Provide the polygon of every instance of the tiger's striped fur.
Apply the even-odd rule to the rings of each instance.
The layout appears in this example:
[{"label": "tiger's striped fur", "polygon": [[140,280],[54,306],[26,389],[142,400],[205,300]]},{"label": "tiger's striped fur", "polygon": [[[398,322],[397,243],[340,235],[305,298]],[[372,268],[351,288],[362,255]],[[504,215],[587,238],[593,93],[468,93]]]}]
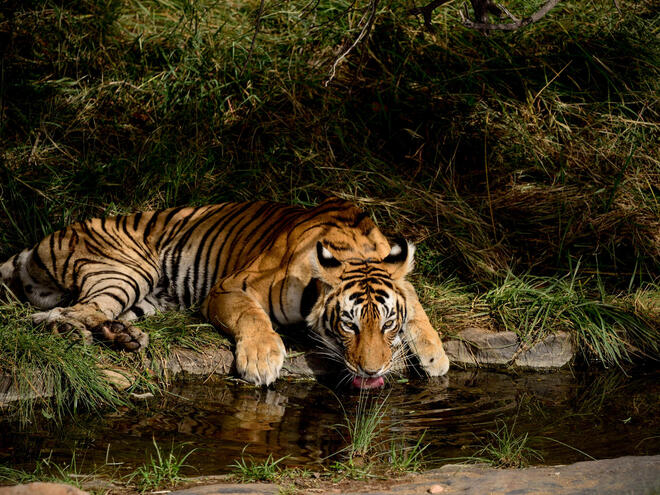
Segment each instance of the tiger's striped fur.
[{"label": "tiger's striped fur", "polygon": [[412,267],[413,248],[403,241],[392,248],[370,218],[351,203],[333,198],[310,210],[263,201],[177,208],[125,216],[89,219],[54,233],[0,265],[1,280],[15,292],[45,311],[34,314],[34,322],[44,322],[55,331],[75,334],[89,343],[95,335],[131,351],[147,346],[148,336],[129,322],[160,310],[201,305],[202,312],[210,321],[236,339],[236,366],[240,375],[256,384],[269,384],[278,377],[286,351],[272,324],[285,325],[306,321],[327,345],[328,350],[356,376],[380,376],[388,372],[404,339],[430,375],[444,374],[449,366],[438,335],[431,326],[411,286],[404,278]]}]

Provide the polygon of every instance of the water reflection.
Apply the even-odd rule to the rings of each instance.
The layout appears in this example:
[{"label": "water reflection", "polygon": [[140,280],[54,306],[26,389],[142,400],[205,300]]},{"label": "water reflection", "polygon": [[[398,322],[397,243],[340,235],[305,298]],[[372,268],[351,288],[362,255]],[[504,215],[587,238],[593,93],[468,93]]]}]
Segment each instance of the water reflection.
[{"label": "water reflection", "polygon": [[[86,463],[102,469],[108,460],[123,462],[123,470],[142,464],[155,439],[162,446],[187,442],[187,448],[197,450],[187,459],[199,475],[228,472],[228,466],[244,452],[258,458],[289,456],[288,465],[315,465],[345,446],[337,425],[344,422],[344,414],[354,414],[360,393],[347,391],[334,392],[314,382],[279,381],[272,389],[257,388],[231,381],[217,379],[206,382],[178,383],[166,395],[146,401],[139,408],[80,418],[55,429],[37,423],[20,432],[14,424],[0,420],[0,463],[22,466],[53,451],[53,457],[68,461],[75,447]],[[426,430],[425,441],[430,442],[431,465],[438,465],[448,458],[464,457],[474,452],[496,427],[495,421],[504,421],[521,433],[528,433],[535,449],[540,450],[547,464],[564,463],[586,459],[574,447],[596,458],[660,453],[660,385],[657,371],[643,372],[631,377],[617,371],[595,374],[569,372],[521,374],[452,370],[447,378],[429,381],[421,380],[389,384],[384,391],[369,394],[376,401],[386,400],[389,409],[383,424],[385,437],[409,437],[413,442]]]}]

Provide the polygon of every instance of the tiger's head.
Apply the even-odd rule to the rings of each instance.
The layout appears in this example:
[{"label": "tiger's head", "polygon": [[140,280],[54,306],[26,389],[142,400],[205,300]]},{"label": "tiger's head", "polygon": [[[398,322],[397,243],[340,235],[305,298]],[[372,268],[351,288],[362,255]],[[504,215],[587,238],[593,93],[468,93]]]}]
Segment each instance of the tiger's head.
[{"label": "tiger's head", "polygon": [[404,356],[403,336],[408,316],[405,291],[402,282],[413,266],[414,246],[401,239],[392,246],[387,255],[380,258],[347,258],[340,253],[332,254],[332,242],[318,241],[312,257],[313,276],[317,281],[319,296],[306,321],[322,342],[325,352],[330,358],[342,362],[352,379],[353,385],[359,388],[375,388],[384,385],[384,377]]}]

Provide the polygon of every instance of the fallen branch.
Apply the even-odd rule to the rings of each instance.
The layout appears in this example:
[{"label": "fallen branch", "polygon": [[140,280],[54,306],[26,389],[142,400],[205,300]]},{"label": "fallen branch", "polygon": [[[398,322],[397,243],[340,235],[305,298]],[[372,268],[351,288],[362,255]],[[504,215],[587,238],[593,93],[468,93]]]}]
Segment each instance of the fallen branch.
[{"label": "fallen branch", "polygon": [[416,7],[409,10],[408,13],[411,15],[417,15],[421,14],[423,18],[424,24],[427,30],[433,33],[434,28],[432,24],[432,16],[434,9],[450,1],[451,0],[434,0],[426,5],[422,7]]},{"label": "fallen branch", "polygon": [[[531,15],[522,19],[515,20],[509,23],[503,23],[495,24],[484,21],[486,18],[485,13],[475,11],[478,22],[468,19],[464,12],[458,11],[463,25],[469,28],[481,31],[492,31],[496,30],[511,31],[522,28],[538,21],[542,18],[560,2],[560,0],[548,0],[535,12]],[[473,5],[480,2],[487,7],[494,6],[490,0],[473,0]],[[498,6],[501,12],[505,13],[511,20],[516,18],[506,10]]]},{"label": "fallen branch", "polygon": [[[542,18],[560,2],[560,0],[548,0],[535,12],[530,16],[520,19],[515,16],[504,6],[496,3],[492,0],[470,0],[473,11],[473,17],[470,16],[466,5],[465,12],[459,11],[462,23],[466,27],[484,32],[498,30],[511,31],[519,29],[536,22]],[[435,9],[449,2],[451,0],[433,0],[425,6],[417,7],[408,10],[409,15],[422,15],[425,27],[428,31],[433,32],[432,17]],[[503,23],[492,23],[488,22],[489,15],[495,15],[501,18],[507,17],[513,22]],[[613,0],[617,6],[617,0]]]}]

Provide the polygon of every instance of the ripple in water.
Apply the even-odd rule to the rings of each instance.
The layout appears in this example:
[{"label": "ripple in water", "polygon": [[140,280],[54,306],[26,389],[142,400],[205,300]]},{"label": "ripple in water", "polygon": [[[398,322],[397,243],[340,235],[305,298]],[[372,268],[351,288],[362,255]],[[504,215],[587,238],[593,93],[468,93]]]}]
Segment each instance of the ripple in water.
[{"label": "ripple in water", "polygon": [[[345,447],[341,425],[345,420],[344,414],[354,415],[360,397],[357,393],[344,391],[334,392],[318,383],[280,380],[272,389],[255,388],[228,380],[176,384],[165,396],[148,400],[138,409],[118,411],[101,416],[87,416],[70,421],[56,429],[37,424],[20,431],[16,425],[0,420],[0,464],[28,468],[35,460],[50,455],[54,461],[68,462],[75,448],[78,461],[99,471],[115,469],[118,461],[122,470],[130,471],[145,462],[155,440],[167,449],[185,443],[183,451],[196,449],[186,462],[195,468],[187,474],[223,474],[231,470],[228,466],[245,453],[257,459],[287,457],[286,464],[314,468]],[[368,400],[388,404],[380,440],[407,438],[412,444],[425,432],[427,467],[434,467],[466,457],[478,450],[502,421],[519,434],[528,433],[531,447],[542,453],[545,464],[561,464],[588,459],[580,451],[597,458],[660,453],[660,373],[656,371],[643,372],[631,377],[617,371],[606,373],[575,373],[567,371],[545,374],[536,373],[511,375],[497,372],[452,370],[446,378],[430,380],[411,380],[406,383],[390,383],[384,390],[368,393]]]}]

